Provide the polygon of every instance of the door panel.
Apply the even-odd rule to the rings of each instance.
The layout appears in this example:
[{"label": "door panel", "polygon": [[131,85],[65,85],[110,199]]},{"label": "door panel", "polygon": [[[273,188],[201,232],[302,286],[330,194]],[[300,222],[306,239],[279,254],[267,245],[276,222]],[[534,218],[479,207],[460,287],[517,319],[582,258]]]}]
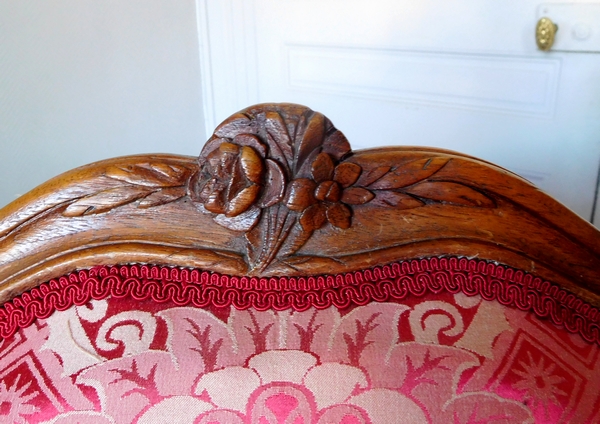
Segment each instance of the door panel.
[{"label": "door panel", "polygon": [[[290,89],[319,92],[329,92],[336,95],[420,105],[447,107],[480,111],[501,112],[529,116],[551,117],[555,111],[556,92],[561,61],[552,60],[526,59],[516,56],[472,55],[462,54],[369,49],[335,48],[288,45],[286,49],[288,85]],[[443,69],[443,79],[439,74]]]},{"label": "door panel", "polygon": [[[386,144],[428,145],[461,151],[486,159],[519,173],[556,197],[587,219],[591,218],[600,154],[600,55],[537,50],[534,34],[541,3],[523,0],[504,2],[465,0],[459,2],[365,1],[236,0],[226,1],[209,0],[201,3],[201,26],[206,24],[208,40],[203,46],[210,49],[205,66],[212,74],[203,81],[213,89],[212,120],[205,127],[210,128],[234,111],[254,102],[282,101],[303,103],[326,114],[349,138],[355,149]],[[571,33],[561,29],[557,32],[557,43]],[[225,24],[236,29],[228,40],[224,28]],[[235,67],[226,67],[228,55],[235,56]],[[218,88],[228,86],[228,95],[221,97]]]}]

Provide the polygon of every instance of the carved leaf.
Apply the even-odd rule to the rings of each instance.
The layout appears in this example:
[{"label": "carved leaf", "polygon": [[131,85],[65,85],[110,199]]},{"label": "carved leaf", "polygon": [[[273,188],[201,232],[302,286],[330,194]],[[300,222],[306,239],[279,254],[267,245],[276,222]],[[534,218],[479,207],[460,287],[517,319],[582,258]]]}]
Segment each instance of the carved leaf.
[{"label": "carved leaf", "polygon": [[148,208],[158,206],[165,204],[170,203],[186,195],[186,190],[184,186],[180,186],[178,187],[171,187],[163,189],[158,190],[152,193],[141,200],[138,205],[141,208]]},{"label": "carved leaf", "polygon": [[320,149],[314,149],[306,158],[303,165],[300,167],[296,168],[295,174],[292,176],[295,178],[312,178],[312,166],[318,155],[321,154]]},{"label": "carved leaf", "polygon": [[282,157],[284,158],[289,167],[293,160],[293,149],[292,142],[282,116],[276,112],[267,112],[265,115],[266,119],[265,124],[265,128],[268,133],[276,143],[278,148],[281,152]]},{"label": "carved leaf", "polygon": [[213,133],[219,137],[228,138],[233,138],[237,135],[243,133],[255,133],[255,129],[252,127],[250,118],[242,113],[238,113],[231,116],[217,128]]},{"label": "carved leaf", "polygon": [[186,169],[174,165],[170,165],[163,163],[150,163],[148,166],[153,170],[163,175],[168,179],[177,178],[181,177],[184,173]]},{"label": "carved leaf", "polygon": [[266,179],[264,187],[264,191],[259,206],[264,208],[272,206],[282,199],[285,193],[286,185],[284,172],[276,162],[270,159],[265,160],[267,170]]},{"label": "carved leaf", "polygon": [[376,191],[375,199],[372,200],[370,204],[374,206],[391,207],[399,209],[410,209],[422,206],[425,204],[423,202],[413,197],[406,194],[392,191]]},{"label": "carved leaf", "polygon": [[386,190],[400,188],[414,184],[431,176],[440,170],[450,159],[442,157],[436,157],[432,158],[425,158],[409,162],[391,170],[369,186],[369,188],[379,190]]},{"label": "carved leaf", "polygon": [[292,161],[288,158],[287,158],[279,146],[277,142],[271,134],[267,133],[266,137],[270,152],[270,157],[282,165],[288,176],[291,174],[289,163]]},{"label": "carved leaf", "polygon": [[181,177],[184,172],[179,168],[171,168],[170,166],[161,164],[147,164],[148,167],[136,165],[125,168],[112,166],[107,168],[105,175],[110,178],[136,185],[151,187],[169,187],[182,185]]},{"label": "carved leaf", "polygon": [[391,167],[389,166],[380,166],[375,168],[374,168],[367,171],[363,170],[363,172],[357,182],[357,185],[365,187],[370,185],[382,177],[390,171]]},{"label": "carved leaf", "polygon": [[253,207],[236,216],[232,217],[227,217],[223,214],[217,215],[214,219],[218,224],[226,228],[236,231],[248,231],[254,227],[258,221],[261,214],[261,210],[257,207]]},{"label": "carved leaf", "polygon": [[321,146],[324,138],[324,127],[325,119],[323,115],[317,112],[316,111],[306,124],[306,128],[299,144],[298,149],[296,165],[296,169],[300,169],[308,156],[316,149]]},{"label": "carved leaf", "polygon": [[146,196],[152,192],[151,190],[142,188],[138,186],[125,186],[123,187],[118,187],[102,191],[92,195],[84,197],[70,204],[63,213],[63,215],[71,217],[81,216],[101,213],[112,209],[116,207],[124,205]]},{"label": "carved leaf", "polygon": [[278,257],[288,257],[293,254],[297,252],[308,240],[312,235],[314,231],[307,231],[302,228],[302,226],[297,224],[292,227],[287,238],[283,244],[279,252]]},{"label": "carved leaf", "polygon": [[430,182],[422,182],[410,188],[407,192],[422,198],[453,204],[466,206],[485,207],[490,208],[495,206],[494,201],[482,193],[462,184],[451,182],[442,182],[432,181]]},{"label": "carved leaf", "polygon": [[266,217],[265,215],[261,215],[259,222],[255,226],[250,229],[246,231],[245,235],[248,259],[248,263],[251,268],[257,263],[263,251],[263,246],[264,240],[266,236],[265,231],[266,224],[265,223]]},{"label": "carved leaf", "polygon": [[246,233],[248,258],[251,268],[262,270],[270,263],[278,252],[297,220],[297,214],[290,213],[289,209],[282,205],[275,205],[262,214],[256,226]]},{"label": "carved leaf", "polygon": [[343,191],[341,199],[343,203],[354,205],[358,205],[366,203],[372,200],[375,196],[372,192],[368,190],[361,187],[349,187]]},{"label": "carved leaf", "polygon": [[351,149],[350,145],[348,141],[341,131],[337,130],[330,135],[326,136],[326,141],[323,147],[323,152],[327,153],[333,157],[337,161],[341,160],[343,156],[347,154]]}]

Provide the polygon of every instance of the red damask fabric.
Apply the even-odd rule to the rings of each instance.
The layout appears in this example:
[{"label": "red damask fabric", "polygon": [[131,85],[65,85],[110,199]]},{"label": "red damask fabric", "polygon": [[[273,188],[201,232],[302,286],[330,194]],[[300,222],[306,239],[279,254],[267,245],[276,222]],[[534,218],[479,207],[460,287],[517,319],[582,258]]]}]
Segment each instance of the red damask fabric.
[{"label": "red damask fabric", "polygon": [[[392,299],[297,309],[249,306],[239,309],[231,298],[226,306],[211,301],[200,307],[173,289],[170,295],[143,295],[141,278],[131,276],[131,269],[114,267],[87,272],[87,278],[75,275],[60,279],[40,288],[47,296],[31,294],[5,306],[0,319],[5,324],[25,315],[34,298],[53,304],[51,314],[38,304],[38,315],[48,314],[18,327],[0,342],[0,423],[136,423],[273,424],[486,423],[593,423],[600,422],[600,346],[548,319],[540,319],[534,311],[526,311],[472,294],[442,290]],[[92,274],[106,276],[97,280],[96,292],[70,289],[71,285],[82,287]],[[159,279],[169,269],[147,269],[151,282],[165,285],[169,278]],[[116,290],[115,286],[134,286],[139,282],[138,291]],[[53,297],[52,287],[65,295],[60,299]],[[595,322],[586,321],[587,329],[593,333]],[[264,293],[278,288],[265,284]]]}]

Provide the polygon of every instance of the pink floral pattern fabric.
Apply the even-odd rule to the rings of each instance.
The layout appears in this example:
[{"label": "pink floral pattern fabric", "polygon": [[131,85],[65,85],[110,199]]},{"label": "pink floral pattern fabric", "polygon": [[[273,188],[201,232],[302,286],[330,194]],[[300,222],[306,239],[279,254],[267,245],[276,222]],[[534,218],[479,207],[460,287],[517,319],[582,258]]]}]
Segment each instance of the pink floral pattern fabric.
[{"label": "pink floral pattern fabric", "polygon": [[109,298],[59,312],[22,330],[0,343],[0,423],[62,423],[345,424],[422,423],[513,423],[600,422],[600,348],[528,313],[465,295],[442,294],[400,303],[372,303],[342,310],[332,307],[323,310],[291,311],[258,311],[251,309],[178,307],[168,303],[145,302]]}]

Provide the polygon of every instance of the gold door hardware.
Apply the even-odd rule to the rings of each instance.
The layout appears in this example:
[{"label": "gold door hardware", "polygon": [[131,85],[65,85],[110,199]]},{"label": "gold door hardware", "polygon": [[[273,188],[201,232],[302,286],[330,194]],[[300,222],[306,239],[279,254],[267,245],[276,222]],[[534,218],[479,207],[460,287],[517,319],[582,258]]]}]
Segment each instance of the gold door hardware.
[{"label": "gold door hardware", "polygon": [[554,23],[547,17],[543,17],[537,22],[536,31],[536,39],[537,45],[540,50],[547,51],[551,48],[554,43],[555,35],[558,30],[558,26]]}]

